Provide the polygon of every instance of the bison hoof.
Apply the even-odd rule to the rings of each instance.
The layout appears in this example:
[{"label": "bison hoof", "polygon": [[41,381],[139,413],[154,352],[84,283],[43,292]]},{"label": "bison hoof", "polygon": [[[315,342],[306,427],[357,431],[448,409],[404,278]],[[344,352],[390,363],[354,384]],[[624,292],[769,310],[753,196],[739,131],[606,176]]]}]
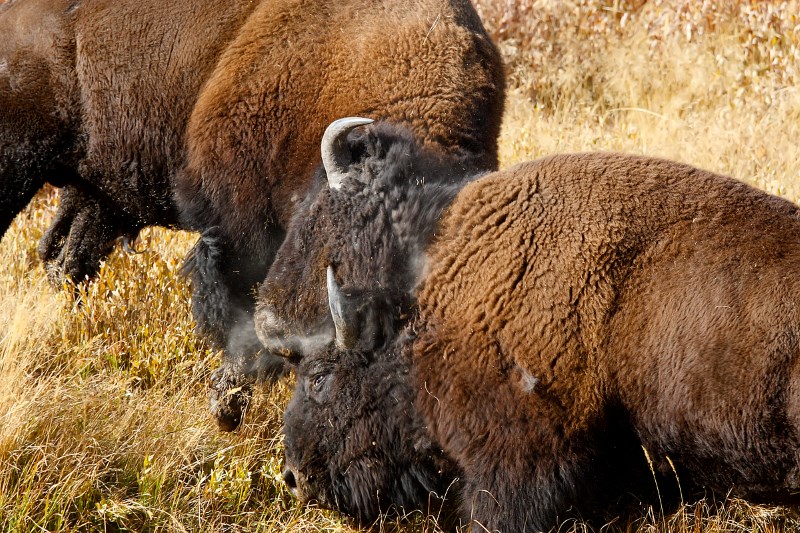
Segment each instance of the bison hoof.
[{"label": "bison hoof", "polygon": [[221,368],[212,373],[209,396],[209,406],[211,414],[216,420],[220,430],[228,432],[235,430],[240,424],[250,400],[253,391],[249,384],[237,385],[232,376],[226,374],[225,369]]}]

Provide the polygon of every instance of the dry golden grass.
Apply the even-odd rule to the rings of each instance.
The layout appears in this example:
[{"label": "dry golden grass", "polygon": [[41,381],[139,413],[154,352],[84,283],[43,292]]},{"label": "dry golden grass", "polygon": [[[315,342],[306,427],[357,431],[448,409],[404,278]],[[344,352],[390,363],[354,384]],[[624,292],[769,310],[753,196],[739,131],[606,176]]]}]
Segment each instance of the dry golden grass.
[{"label": "dry golden grass", "polygon": [[618,150],[671,158],[730,175],[796,201],[800,198],[798,143],[800,136],[800,2],[716,2],[672,1],[523,0],[518,2],[478,0],[478,6],[507,59],[512,91],[506,113],[501,156],[505,165],[555,152],[594,150]]},{"label": "dry golden grass", "polygon": [[[194,235],[155,229],[144,231],[137,244],[141,255],[112,254],[94,283],[79,288],[79,298],[48,286],[35,252],[36,242],[54,213],[55,193],[45,190],[16,222],[0,244],[0,402],[0,531],[355,531],[353,525],[335,513],[297,507],[278,479],[281,467],[280,418],[291,389],[288,380],[258,394],[244,427],[235,434],[219,434],[206,412],[206,381],[219,356],[192,333],[188,286],[176,273]],[[729,2],[718,8],[710,2],[622,0],[533,1],[477,0],[477,4],[509,63],[510,92],[501,143],[502,166],[559,151],[618,150],[668,157],[731,175],[796,201],[800,200],[800,5],[796,2]],[[772,532],[800,530],[800,521],[786,510],[731,501],[719,508],[700,502],[665,518],[648,509],[631,522],[611,524],[606,530],[633,532]],[[415,516],[400,526],[393,520],[380,525],[381,529],[437,531],[434,519]],[[559,531],[587,531],[583,523],[564,523]]]}]

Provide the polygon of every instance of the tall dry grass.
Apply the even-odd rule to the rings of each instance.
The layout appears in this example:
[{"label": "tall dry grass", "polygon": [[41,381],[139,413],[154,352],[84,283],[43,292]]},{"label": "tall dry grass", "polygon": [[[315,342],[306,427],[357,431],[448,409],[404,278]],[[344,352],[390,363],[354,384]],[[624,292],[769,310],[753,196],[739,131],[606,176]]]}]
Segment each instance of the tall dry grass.
[{"label": "tall dry grass", "polygon": [[502,160],[508,164],[555,152],[594,150],[619,150],[671,158],[736,177],[796,201],[800,198],[798,143],[800,136],[800,2],[657,0],[522,0],[518,1],[478,0],[476,4],[505,55],[512,89],[502,136]]},{"label": "tall dry grass", "polygon": [[[354,531],[356,526],[335,513],[296,506],[278,478],[281,467],[280,416],[291,390],[289,380],[259,393],[241,431],[221,435],[206,414],[206,382],[219,356],[192,333],[188,287],[176,272],[194,236],[157,229],[145,230],[137,244],[141,255],[112,254],[94,283],[74,289],[49,287],[35,253],[36,242],[54,213],[56,195],[48,189],[20,216],[0,244],[0,384],[0,531]],[[507,59],[510,91],[501,143],[503,166],[549,153],[585,150],[619,150],[668,157],[732,175],[795,201],[800,200],[800,51],[799,2],[735,2],[555,0],[477,0],[477,6]],[[736,500],[718,506],[703,501],[665,517],[648,508],[603,530],[646,532],[800,531],[800,521],[786,509],[755,506]],[[403,522],[387,519],[378,529],[437,531],[434,519],[416,515]],[[559,531],[588,531],[586,524],[566,522]]]}]

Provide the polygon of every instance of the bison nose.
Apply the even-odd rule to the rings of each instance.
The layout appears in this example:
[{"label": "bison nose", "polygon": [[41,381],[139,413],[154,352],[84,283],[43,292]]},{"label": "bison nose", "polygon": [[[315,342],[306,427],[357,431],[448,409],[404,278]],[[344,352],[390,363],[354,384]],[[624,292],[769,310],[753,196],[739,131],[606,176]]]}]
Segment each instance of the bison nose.
[{"label": "bison nose", "polygon": [[291,469],[287,468],[282,473],[284,483],[286,484],[293,496],[297,497],[297,485],[296,480],[294,474]]}]

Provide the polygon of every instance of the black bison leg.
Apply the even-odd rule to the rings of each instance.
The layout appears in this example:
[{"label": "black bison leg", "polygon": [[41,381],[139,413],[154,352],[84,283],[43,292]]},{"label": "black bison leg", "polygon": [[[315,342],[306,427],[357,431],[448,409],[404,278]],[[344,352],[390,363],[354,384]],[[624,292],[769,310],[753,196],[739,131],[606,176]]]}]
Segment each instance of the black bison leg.
[{"label": "black bison leg", "polygon": [[516,451],[509,450],[501,456],[488,456],[479,460],[481,464],[465,469],[465,480],[462,503],[464,519],[479,531],[505,532],[524,531],[546,531],[567,518],[574,517],[574,511],[569,515],[564,514],[577,502],[576,486],[585,482],[585,473],[581,471],[584,461],[574,456],[557,457],[546,451],[527,450],[528,455],[523,457],[524,451],[516,442]]},{"label": "black bison leg", "polygon": [[[8,153],[0,153],[0,238],[4,234],[18,213],[24,209],[44,182],[40,173],[20,171],[21,169],[10,169]],[[5,147],[0,145],[0,149],[4,152]]]},{"label": "black bison leg", "polygon": [[229,240],[218,227],[211,227],[203,232],[184,265],[184,272],[190,276],[193,285],[192,310],[199,332],[208,337],[219,348],[223,349],[223,365],[212,374],[210,386],[210,410],[222,430],[230,431],[236,428],[240,423],[254,384],[282,376],[285,372],[283,359],[264,350],[255,333],[253,318],[256,284],[263,280],[281,236],[265,235],[277,244],[260,248],[267,253],[249,254],[233,249]]},{"label": "black bison leg", "polygon": [[[4,234],[17,214],[26,206],[35,194],[51,176],[64,154],[69,148],[71,138],[66,128],[58,118],[52,93],[47,82],[46,72],[38,76],[15,76],[9,70],[0,75],[0,238]],[[33,64],[26,67],[37,74],[41,66]]]},{"label": "black bison leg", "polygon": [[[465,473],[462,509],[464,519],[480,530],[507,532],[518,531],[546,531],[568,519],[596,520],[601,524],[644,503],[656,505],[655,482],[638,439],[628,424],[624,413],[613,413],[606,421],[587,424],[584,430],[565,427],[565,412],[547,407],[541,410],[533,408],[531,418],[497,428],[501,433],[494,437],[488,436],[477,452],[462,463]],[[673,499],[667,483],[659,477],[663,507],[672,505]]]},{"label": "black bison leg", "polygon": [[40,257],[44,263],[50,282],[59,287],[67,278],[76,282],[92,278],[97,272],[101,262],[112,249],[115,239],[120,236],[135,237],[134,227],[129,220],[121,218],[119,210],[115,210],[106,202],[102,202],[92,195],[74,186],[67,186],[62,189],[59,207],[53,222],[40,241],[38,248]]},{"label": "black bison leg", "polygon": [[[467,522],[490,531],[547,531],[571,519],[577,519],[598,526],[633,513],[638,515],[642,508],[652,507],[663,512],[673,512],[680,502],[680,491],[674,479],[652,471],[648,468],[643,449],[632,441],[622,442],[609,455],[600,452],[603,444],[581,439],[550,450],[527,451],[530,455],[524,458],[515,457],[508,463],[496,463],[496,470],[484,468],[492,462],[466,475],[462,514]],[[619,435],[612,433],[601,433],[614,439]],[[525,447],[520,447],[518,451],[525,452]]]}]

